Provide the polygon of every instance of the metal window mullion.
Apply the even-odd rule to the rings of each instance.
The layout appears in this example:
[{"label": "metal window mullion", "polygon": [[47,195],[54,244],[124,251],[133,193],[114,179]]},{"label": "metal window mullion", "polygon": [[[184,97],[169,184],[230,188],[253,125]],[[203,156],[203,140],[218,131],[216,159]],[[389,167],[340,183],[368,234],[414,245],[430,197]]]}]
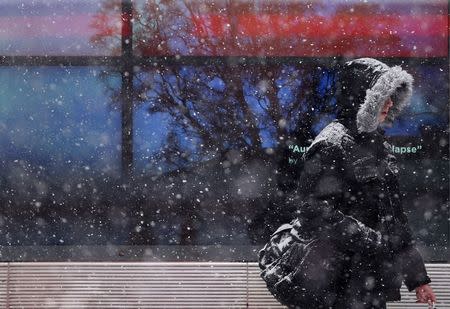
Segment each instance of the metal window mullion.
[{"label": "metal window mullion", "polygon": [[[123,54],[120,56],[0,56],[0,66],[61,66],[65,67],[70,66],[101,66],[124,67],[128,65],[137,66],[154,66],[155,64],[164,65],[182,64],[193,65],[218,64],[230,65],[255,64],[269,65],[274,64],[330,64],[345,61],[345,57],[294,57],[272,56],[268,57],[250,56],[167,56],[137,56],[133,55],[131,45],[125,48],[127,54]],[[448,65],[448,57],[422,58],[400,58],[388,58],[376,57],[389,64],[396,64],[402,61],[406,61],[416,65]]]},{"label": "metal window mullion", "polygon": [[133,57],[132,42],[133,31],[132,20],[132,2],[129,0],[122,0],[122,34],[121,38],[122,42],[122,61],[121,75],[122,79],[121,94],[122,114],[121,112],[122,130],[122,150],[121,154],[122,170],[122,175],[126,180],[132,175],[133,165],[133,95],[133,65],[134,61]]}]

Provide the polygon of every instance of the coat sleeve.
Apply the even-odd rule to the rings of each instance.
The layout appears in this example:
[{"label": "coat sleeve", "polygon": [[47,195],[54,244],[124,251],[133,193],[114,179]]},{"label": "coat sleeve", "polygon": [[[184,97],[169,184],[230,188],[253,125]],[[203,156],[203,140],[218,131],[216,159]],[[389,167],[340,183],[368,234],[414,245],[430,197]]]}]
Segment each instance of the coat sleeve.
[{"label": "coat sleeve", "polygon": [[422,285],[432,282],[428,275],[422,258],[418,250],[414,245],[410,245],[401,252],[402,270],[403,281],[410,292],[416,288]]},{"label": "coat sleeve", "polygon": [[303,156],[303,169],[300,175],[298,188],[296,194],[290,198],[288,203],[295,204],[296,208],[297,216],[301,218],[305,228],[321,235],[327,235],[332,238],[335,244],[342,249],[354,252],[368,251],[372,253],[389,254],[389,248],[382,238],[381,233],[364,224],[352,216],[346,215],[339,210],[338,204],[342,196],[345,189],[345,177],[340,162],[343,157],[343,153],[338,146],[319,143],[311,146]]},{"label": "coat sleeve", "polygon": [[394,185],[396,189],[393,196],[399,199],[395,201],[394,215],[395,221],[393,227],[394,233],[392,241],[395,252],[398,248],[401,262],[403,281],[410,292],[422,285],[430,283],[431,280],[427,273],[422,257],[417,249],[411,229],[409,225],[408,218],[404,210],[401,196],[402,196],[398,185]]},{"label": "coat sleeve", "polygon": [[[431,280],[427,273],[426,268],[421,255],[416,246],[415,243],[412,232],[409,225],[408,219],[404,211],[401,200],[396,204],[395,217],[398,218],[397,226],[401,228],[403,237],[407,241],[405,246],[401,249],[400,253],[403,281],[410,292],[422,285],[430,283]],[[397,194],[400,198],[401,194],[398,190]]]}]

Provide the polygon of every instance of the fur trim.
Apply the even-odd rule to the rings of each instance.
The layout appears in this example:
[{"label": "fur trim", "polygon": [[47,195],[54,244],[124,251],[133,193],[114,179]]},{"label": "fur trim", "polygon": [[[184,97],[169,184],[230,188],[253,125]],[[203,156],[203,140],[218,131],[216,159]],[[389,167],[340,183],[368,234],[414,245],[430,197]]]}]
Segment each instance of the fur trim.
[{"label": "fur trim", "polygon": [[379,125],[378,116],[386,100],[393,95],[393,105],[390,109],[383,123],[390,125],[401,111],[409,104],[412,92],[413,77],[399,66],[395,66],[390,68],[379,77],[376,82],[371,88],[367,89],[364,103],[359,107],[356,118],[358,132],[371,132],[377,129],[378,125]]}]

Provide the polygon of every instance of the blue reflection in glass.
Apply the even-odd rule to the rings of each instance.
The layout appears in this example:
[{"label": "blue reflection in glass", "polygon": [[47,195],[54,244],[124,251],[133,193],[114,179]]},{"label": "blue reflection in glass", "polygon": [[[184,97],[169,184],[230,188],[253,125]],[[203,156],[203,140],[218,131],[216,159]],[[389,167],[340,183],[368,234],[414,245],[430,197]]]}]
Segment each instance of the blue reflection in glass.
[{"label": "blue reflection in glass", "polygon": [[[65,175],[71,167],[77,167],[92,168],[107,172],[116,173],[119,167],[120,145],[120,114],[112,104],[103,82],[98,78],[102,68],[17,67],[5,67],[0,69],[0,95],[2,102],[0,109],[0,144],[3,162],[13,162],[17,160],[25,160],[31,164],[42,165],[50,173],[56,175]],[[118,88],[119,78],[109,77],[110,83]]]}]

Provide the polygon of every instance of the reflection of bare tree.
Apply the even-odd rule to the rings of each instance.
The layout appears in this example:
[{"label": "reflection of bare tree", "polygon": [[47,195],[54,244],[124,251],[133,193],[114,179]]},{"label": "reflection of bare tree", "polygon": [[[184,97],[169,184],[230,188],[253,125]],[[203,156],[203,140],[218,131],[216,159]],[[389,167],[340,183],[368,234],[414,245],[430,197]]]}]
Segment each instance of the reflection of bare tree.
[{"label": "reflection of bare tree", "polygon": [[[239,17],[242,12],[270,13],[275,11],[282,16],[293,10],[293,6],[274,5],[270,8],[251,2],[224,0],[217,4],[198,1],[164,1],[138,1],[133,9],[133,59],[144,59],[145,65],[135,66],[133,78],[133,104],[144,104],[150,114],[163,113],[171,116],[171,130],[166,136],[166,143],[151,159],[155,167],[163,165],[168,170],[188,170],[197,166],[194,161],[227,161],[242,166],[258,160],[266,163],[267,171],[278,169],[271,154],[286,148],[285,142],[305,143],[313,136],[312,127],[323,115],[330,112],[334,75],[323,67],[312,61],[305,63],[267,61],[241,62],[236,58],[217,58],[201,64],[201,58],[196,58],[190,63],[175,60],[171,64],[155,62],[150,58],[137,58],[148,56],[181,55],[239,55],[243,54],[266,55],[277,46],[267,46],[267,39],[256,36],[243,35],[246,25]],[[106,30],[97,23],[98,34],[93,39],[100,47],[115,39],[109,22],[105,22]],[[277,43],[294,47],[303,44],[304,37],[300,36],[278,39]],[[118,1],[104,1],[99,14],[105,16],[121,2]],[[304,15],[308,18],[327,7],[317,1]],[[266,37],[276,36],[276,32],[282,25],[273,25],[266,30]],[[346,45],[338,39],[330,37],[324,44]],[[288,27],[295,27],[303,21],[293,19]],[[357,42],[349,41],[348,48],[353,51]],[[216,180],[227,178],[225,174],[217,173]],[[180,209],[190,208],[193,203],[189,202]],[[259,26],[273,22],[260,20]],[[189,235],[184,229],[183,235]]]},{"label": "reflection of bare tree", "polygon": [[113,0],[111,1],[103,1],[101,9],[94,17],[90,26],[91,27],[96,30],[96,34],[92,36],[90,40],[93,44],[106,50],[109,50],[111,55],[120,56],[121,52],[121,34],[122,20],[120,19],[121,5],[121,0]]},{"label": "reflection of bare tree", "polygon": [[[332,87],[334,80],[333,76],[313,66],[294,64],[289,67],[272,64],[240,65],[233,63],[216,63],[208,65],[184,65],[178,64],[156,67],[152,65],[141,67],[135,83],[134,103],[149,104],[149,113],[169,113],[173,118],[174,132],[181,132],[198,141],[199,148],[194,152],[205,158],[213,154],[222,154],[232,148],[239,148],[252,155],[264,154],[263,143],[270,144],[277,148],[294,134],[303,142],[312,136],[311,127],[327,108],[330,97],[317,91],[325,78]],[[133,56],[194,55],[231,55],[235,54],[266,55],[275,47],[269,44],[283,44],[279,48],[290,46],[294,49],[306,45],[305,38],[313,30],[306,27],[304,35],[283,37],[287,32],[324,18],[324,14],[342,16],[350,27],[360,27],[359,19],[379,12],[381,8],[376,4],[351,5],[351,14],[346,4],[329,5],[319,1],[312,3],[291,3],[281,4],[223,0],[218,2],[181,0],[177,1],[148,0],[134,3],[133,14]],[[354,34],[365,29],[349,29],[353,31],[342,41],[342,35],[327,37],[322,46],[316,46],[317,52],[330,46],[354,52],[362,39]],[[112,40],[117,40],[111,21],[103,20],[93,26],[99,31],[92,39],[97,45],[105,47]],[[103,1],[99,17],[109,16],[123,1]],[[392,35],[381,35],[376,44],[400,47],[400,39]],[[178,151],[173,151],[173,157],[169,158],[170,149],[165,149],[164,155],[168,165],[176,166]],[[263,37],[250,35],[251,27],[256,27]],[[282,87],[291,89],[289,96],[280,97]],[[287,24],[283,25],[275,18],[270,18],[276,13]],[[301,12],[300,17],[292,19],[293,12]],[[259,108],[259,113],[250,105],[256,102]],[[248,92],[246,85],[259,91]],[[291,70],[292,76],[281,72]],[[224,87],[216,87],[219,82]]]},{"label": "reflection of bare tree", "polygon": [[[368,49],[379,50],[380,55],[389,50],[398,51],[405,55],[409,52],[402,43],[398,35],[394,34],[400,27],[400,20],[394,16],[386,15],[385,8],[376,3],[347,4],[343,3],[332,4],[320,1],[309,3],[300,2],[240,1],[223,0],[219,1],[146,1],[141,5],[137,5],[137,14],[135,18],[136,29],[134,33],[136,40],[135,51],[137,55],[206,55],[210,56],[231,55],[250,55],[271,56],[276,55],[291,56],[298,55],[297,49],[308,51],[310,55],[340,54],[350,56],[356,54],[363,55]],[[375,25],[364,21],[371,16],[378,16]],[[319,38],[317,32],[319,28],[325,37]]]},{"label": "reflection of bare tree", "polygon": [[[198,147],[195,153],[204,158],[217,154],[223,154],[230,149],[241,149],[245,158],[264,155],[262,137],[276,148],[301,126],[302,135],[309,136],[312,123],[325,107],[323,96],[318,95],[317,89],[325,76],[321,70],[311,70],[312,67],[293,65],[289,68],[279,65],[256,64],[251,67],[221,62],[207,65],[185,65],[177,64],[157,67],[151,66],[141,67],[135,79],[134,103],[148,104],[150,113],[166,113],[172,116],[174,132],[170,137],[174,143],[173,135],[176,131],[195,140]],[[209,9],[202,2],[168,1],[147,1],[140,7],[134,8],[133,25],[133,32],[134,51],[136,55],[163,55],[169,50],[174,54],[208,48],[207,53],[214,53],[219,49],[227,49],[242,46],[253,46],[252,53],[257,53],[255,45],[263,48],[257,39],[241,37],[237,22],[218,26],[212,18],[198,18]],[[223,1],[220,11],[224,12],[227,20],[234,20],[242,8],[242,4],[230,1]],[[181,144],[176,147],[171,147],[163,150],[167,164],[179,161]],[[215,27],[224,27],[226,43],[220,42],[213,36],[206,35]],[[110,1],[102,6],[103,11],[111,10],[115,6]],[[280,97],[280,91],[290,87],[289,96]],[[100,45],[107,41],[96,36],[95,39]],[[310,105],[314,105],[315,112],[311,113]],[[292,76],[282,72],[289,69]],[[100,29],[98,33],[111,33]],[[107,12],[102,12],[101,16],[108,16]],[[194,36],[193,31],[203,34]]]}]

